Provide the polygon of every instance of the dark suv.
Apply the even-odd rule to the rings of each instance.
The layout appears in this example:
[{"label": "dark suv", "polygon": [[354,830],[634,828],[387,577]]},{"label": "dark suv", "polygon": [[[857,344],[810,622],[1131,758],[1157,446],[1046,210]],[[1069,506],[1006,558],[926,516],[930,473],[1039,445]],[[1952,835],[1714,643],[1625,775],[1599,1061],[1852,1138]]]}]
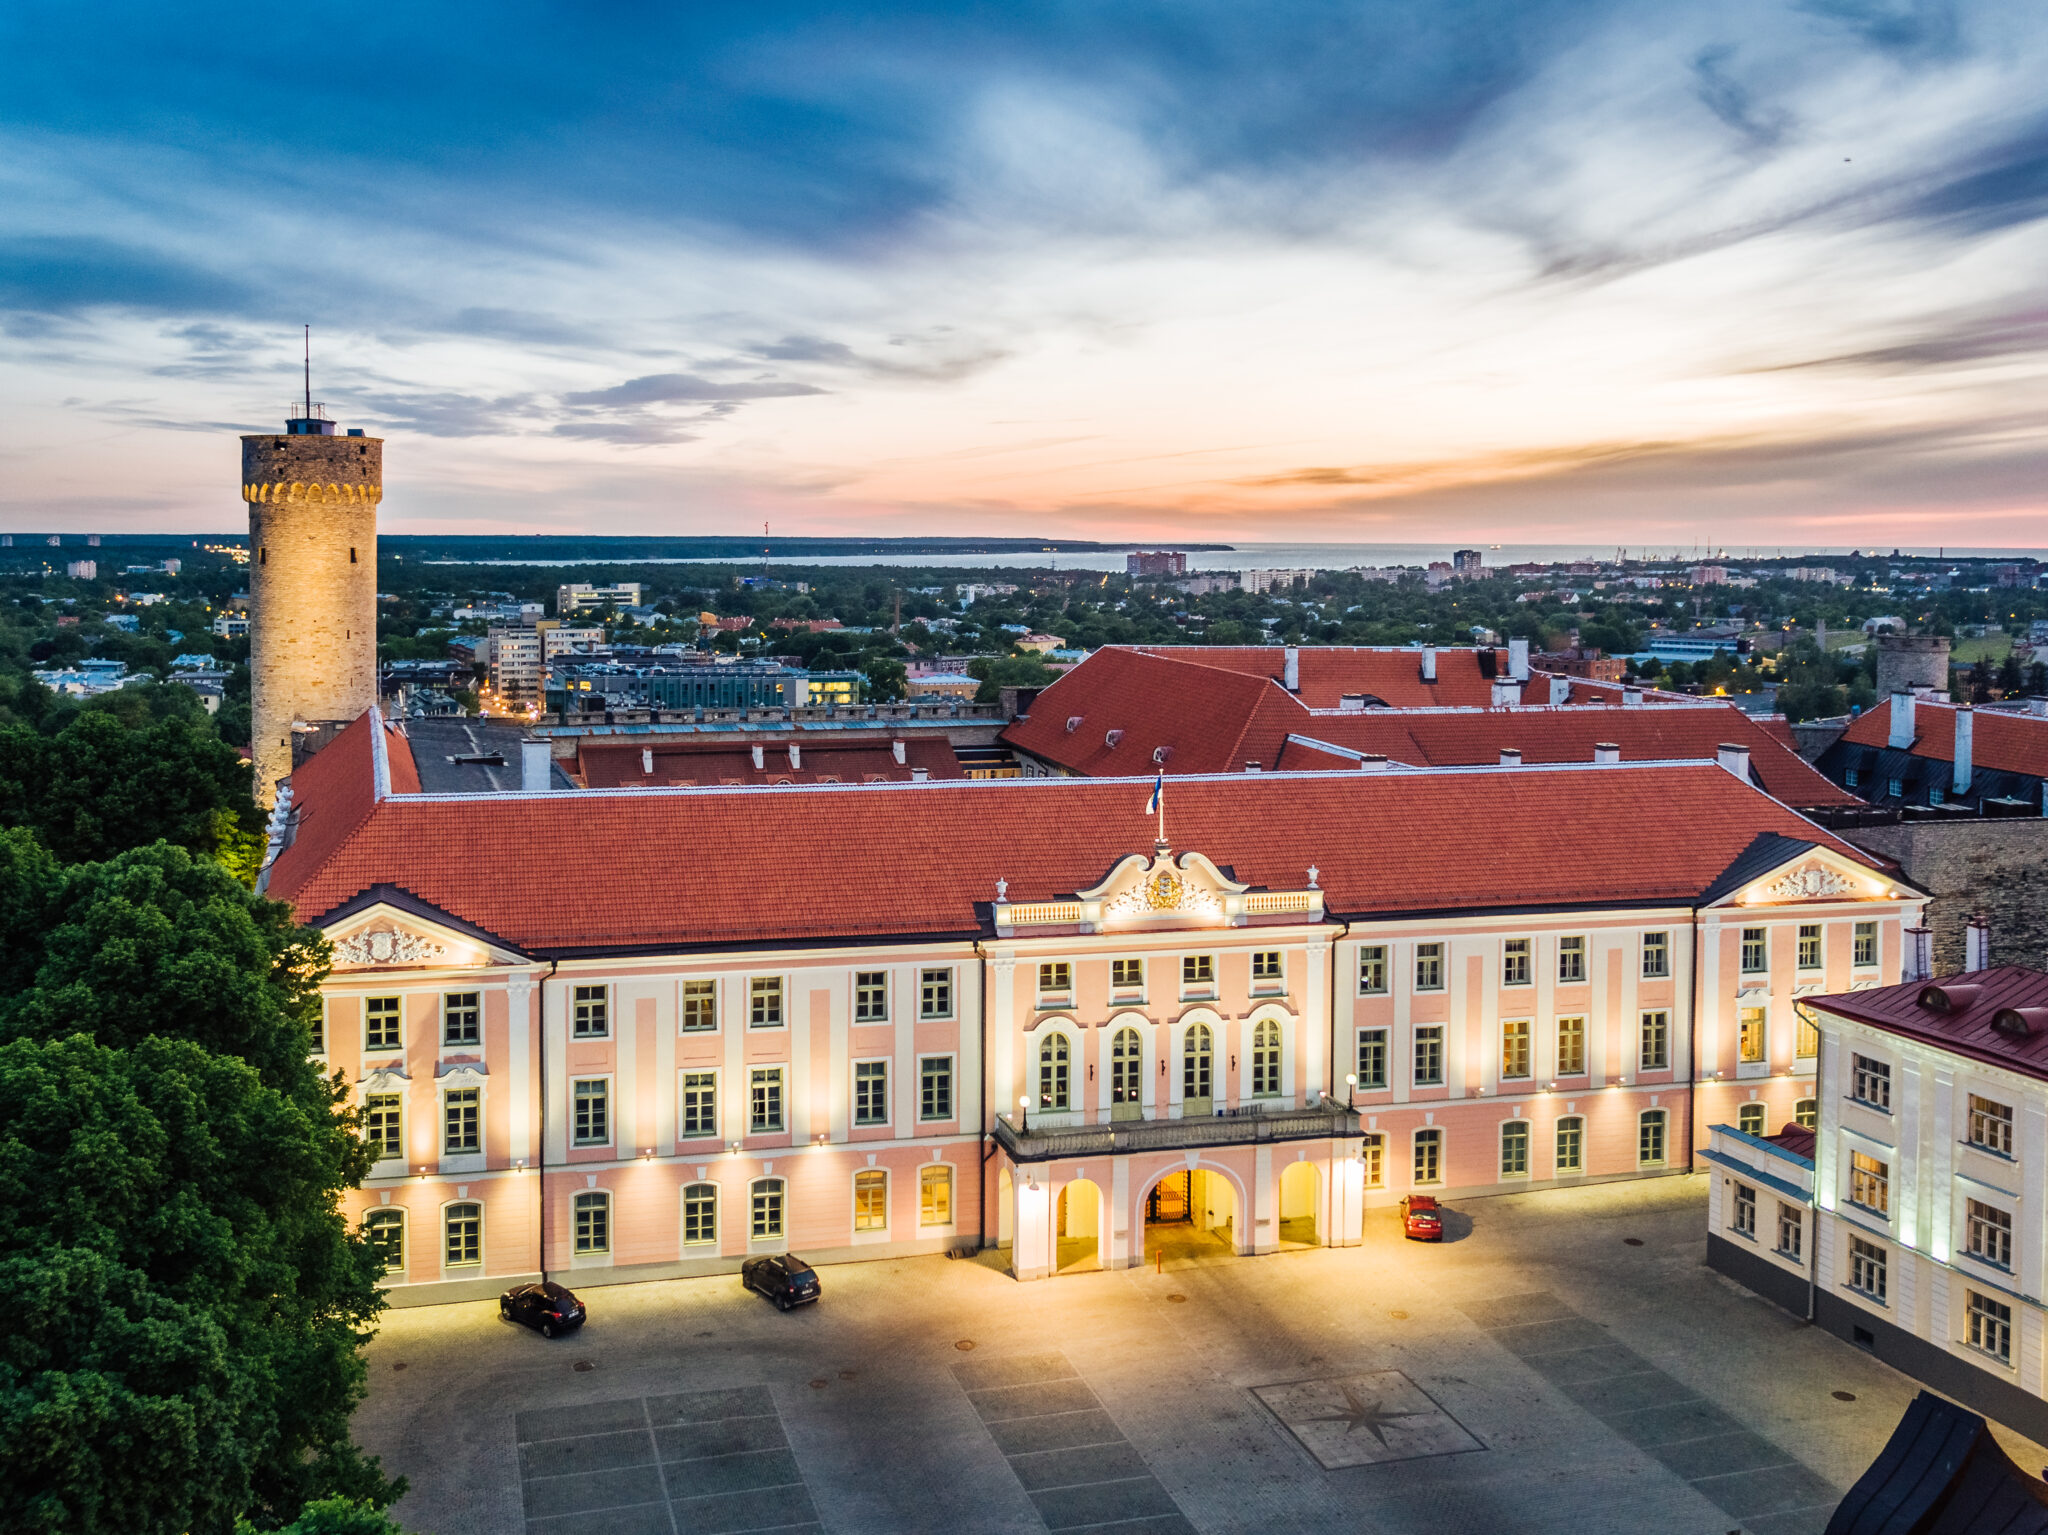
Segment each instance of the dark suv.
[{"label": "dark suv", "polygon": [[537,1329],[545,1337],[552,1338],[572,1327],[580,1326],[586,1320],[586,1312],[578,1297],[565,1288],[552,1282],[519,1286],[504,1293],[500,1300],[501,1316]]},{"label": "dark suv", "polygon": [[786,1311],[797,1305],[817,1301],[821,1293],[819,1277],[812,1267],[797,1257],[785,1254],[747,1259],[742,1268],[743,1285],[774,1300],[778,1307]]}]

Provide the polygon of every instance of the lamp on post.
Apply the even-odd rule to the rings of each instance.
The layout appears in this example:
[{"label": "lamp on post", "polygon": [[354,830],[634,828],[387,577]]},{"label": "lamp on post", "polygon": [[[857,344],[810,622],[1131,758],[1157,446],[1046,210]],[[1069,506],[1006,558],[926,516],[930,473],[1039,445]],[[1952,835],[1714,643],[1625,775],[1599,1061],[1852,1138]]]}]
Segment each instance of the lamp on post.
[{"label": "lamp on post", "polygon": [[1028,1094],[1019,1096],[1018,1104],[1020,1112],[1020,1133],[1028,1133],[1028,1114],[1029,1098]]},{"label": "lamp on post", "polygon": [[1354,1094],[1358,1078],[1355,1073],[1346,1074],[1347,1096],[1347,1109],[1354,1108]]}]

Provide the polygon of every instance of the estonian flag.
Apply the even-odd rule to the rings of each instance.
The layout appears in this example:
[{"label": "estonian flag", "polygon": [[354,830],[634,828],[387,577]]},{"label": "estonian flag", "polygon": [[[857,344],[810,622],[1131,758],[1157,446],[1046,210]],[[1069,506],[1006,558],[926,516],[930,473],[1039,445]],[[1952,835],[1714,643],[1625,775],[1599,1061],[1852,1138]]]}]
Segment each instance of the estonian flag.
[{"label": "estonian flag", "polygon": [[1147,804],[1145,814],[1152,815],[1159,813],[1162,804],[1163,790],[1163,771],[1155,778],[1155,785]]}]

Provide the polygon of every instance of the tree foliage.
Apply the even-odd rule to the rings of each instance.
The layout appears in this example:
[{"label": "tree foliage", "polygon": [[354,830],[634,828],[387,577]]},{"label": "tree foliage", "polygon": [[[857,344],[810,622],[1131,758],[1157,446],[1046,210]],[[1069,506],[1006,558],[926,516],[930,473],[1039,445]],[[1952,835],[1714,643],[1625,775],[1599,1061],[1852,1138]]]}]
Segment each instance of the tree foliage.
[{"label": "tree foliage", "polygon": [[67,869],[18,828],[0,840],[0,1285],[15,1307],[0,1346],[0,1530],[228,1533],[241,1515],[270,1528],[296,1517],[309,1500],[336,1494],[381,1507],[400,1492],[347,1439],[348,1416],[365,1389],[360,1347],[382,1304],[377,1257],[343,1222],[337,1197],[369,1168],[339,1083],[322,1077],[309,1058],[325,944],[210,860],[162,844]]}]

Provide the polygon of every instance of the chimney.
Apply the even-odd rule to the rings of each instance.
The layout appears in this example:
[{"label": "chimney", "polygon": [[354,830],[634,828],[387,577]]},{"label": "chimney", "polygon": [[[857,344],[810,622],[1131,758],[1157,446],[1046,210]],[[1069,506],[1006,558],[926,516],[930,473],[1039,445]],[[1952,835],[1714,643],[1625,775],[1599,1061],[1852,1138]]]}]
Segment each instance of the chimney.
[{"label": "chimney", "polygon": [[1619,762],[1621,750],[1617,743],[1595,743],[1594,752],[1594,760],[1596,764],[1610,764]]},{"label": "chimney", "polygon": [[1931,976],[1931,930],[1924,926],[1915,926],[1904,929],[1904,948],[1902,958],[1902,982],[1916,982],[1928,980]]},{"label": "chimney", "polygon": [[1972,917],[1966,927],[1966,946],[1965,971],[1977,971],[1985,969],[1989,966],[1988,944],[1989,937],[1987,920],[1980,915]]},{"label": "chimney", "polygon": [[765,770],[765,749],[763,745],[757,743],[752,746],[751,751],[753,766],[756,771]]},{"label": "chimney", "polygon": [[2048,717],[2048,697],[2034,697],[2027,701],[2028,714],[2037,717]]},{"label": "chimney", "polygon": [[1248,774],[1254,774],[1262,771],[1261,763],[1257,760],[1247,760],[1244,765],[1244,771]]},{"label": "chimney", "polygon": [[801,747],[800,743],[793,741],[788,744],[787,751],[791,769],[799,772],[802,768]]},{"label": "chimney", "polygon": [[1344,712],[1362,712],[1365,708],[1365,694],[1342,694],[1340,698],[1340,710]]},{"label": "chimney", "polygon": [[928,781],[928,767],[918,766],[911,769],[911,782],[922,783]]},{"label": "chimney", "polygon": [[1749,767],[1750,751],[1747,745],[1723,742],[1717,746],[1717,759],[1720,765],[1745,782],[1749,782]]},{"label": "chimney", "polygon": [[1953,793],[1958,796],[1968,795],[1971,789],[1973,780],[1973,753],[1974,711],[1970,705],[1960,705],[1954,712],[1953,765]]},{"label": "chimney", "polygon": [[795,676],[789,685],[790,707],[795,708],[808,707],[810,702],[810,680],[806,672]]},{"label": "chimney", "polygon": [[1421,677],[1424,682],[1435,684],[1437,678],[1437,651],[1432,647],[1424,647],[1421,654]]},{"label": "chimney", "polygon": [[904,741],[900,739],[891,741],[891,749],[893,760],[899,765],[904,765],[906,761],[906,746]]},{"label": "chimney", "polygon": [[651,777],[654,771],[653,754],[650,748],[642,748],[641,759],[643,775]]},{"label": "chimney", "polygon": [[1548,684],[1548,701],[1551,706],[1562,706],[1569,703],[1571,688],[1570,678],[1561,676],[1550,676]]},{"label": "chimney", "polygon": [[1290,692],[1299,693],[1299,651],[1297,647],[1289,646],[1284,649],[1283,664],[1283,686]]},{"label": "chimney", "polygon": [[1508,707],[1520,701],[1521,695],[1521,685],[1510,678],[1497,676],[1491,683],[1491,702],[1494,707]]},{"label": "chimney", "polygon": [[1901,690],[1891,694],[1891,713],[1888,746],[1894,749],[1910,749],[1915,739],[1915,698],[1913,693]]},{"label": "chimney", "polygon": [[1358,763],[1359,770],[1367,772],[1385,772],[1388,767],[1388,760],[1384,755],[1370,754],[1365,754],[1360,756]]},{"label": "chimney", "polygon": [[1508,647],[1509,655],[1509,675],[1515,682],[1525,682],[1530,681],[1529,642],[1526,638],[1510,639]]},{"label": "chimney", "polygon": [[1623,705],[1631,707],[1641,705],[1643,701],[1643,694],[1641,689],[1636,687],[1624,687],[1622,697]]},{"label": "chimney", "polygon": [[1520,750],[1515,748],[1502,748],[1499,755],[1499,766],[1522,766],[1522,754]]},{"label": "chimney", "polygon": [[526,738],[521,740],[521,788],[523,792],[547,792],[551,787],[551,765],[552,749],[549,741],[537,738]]}]

